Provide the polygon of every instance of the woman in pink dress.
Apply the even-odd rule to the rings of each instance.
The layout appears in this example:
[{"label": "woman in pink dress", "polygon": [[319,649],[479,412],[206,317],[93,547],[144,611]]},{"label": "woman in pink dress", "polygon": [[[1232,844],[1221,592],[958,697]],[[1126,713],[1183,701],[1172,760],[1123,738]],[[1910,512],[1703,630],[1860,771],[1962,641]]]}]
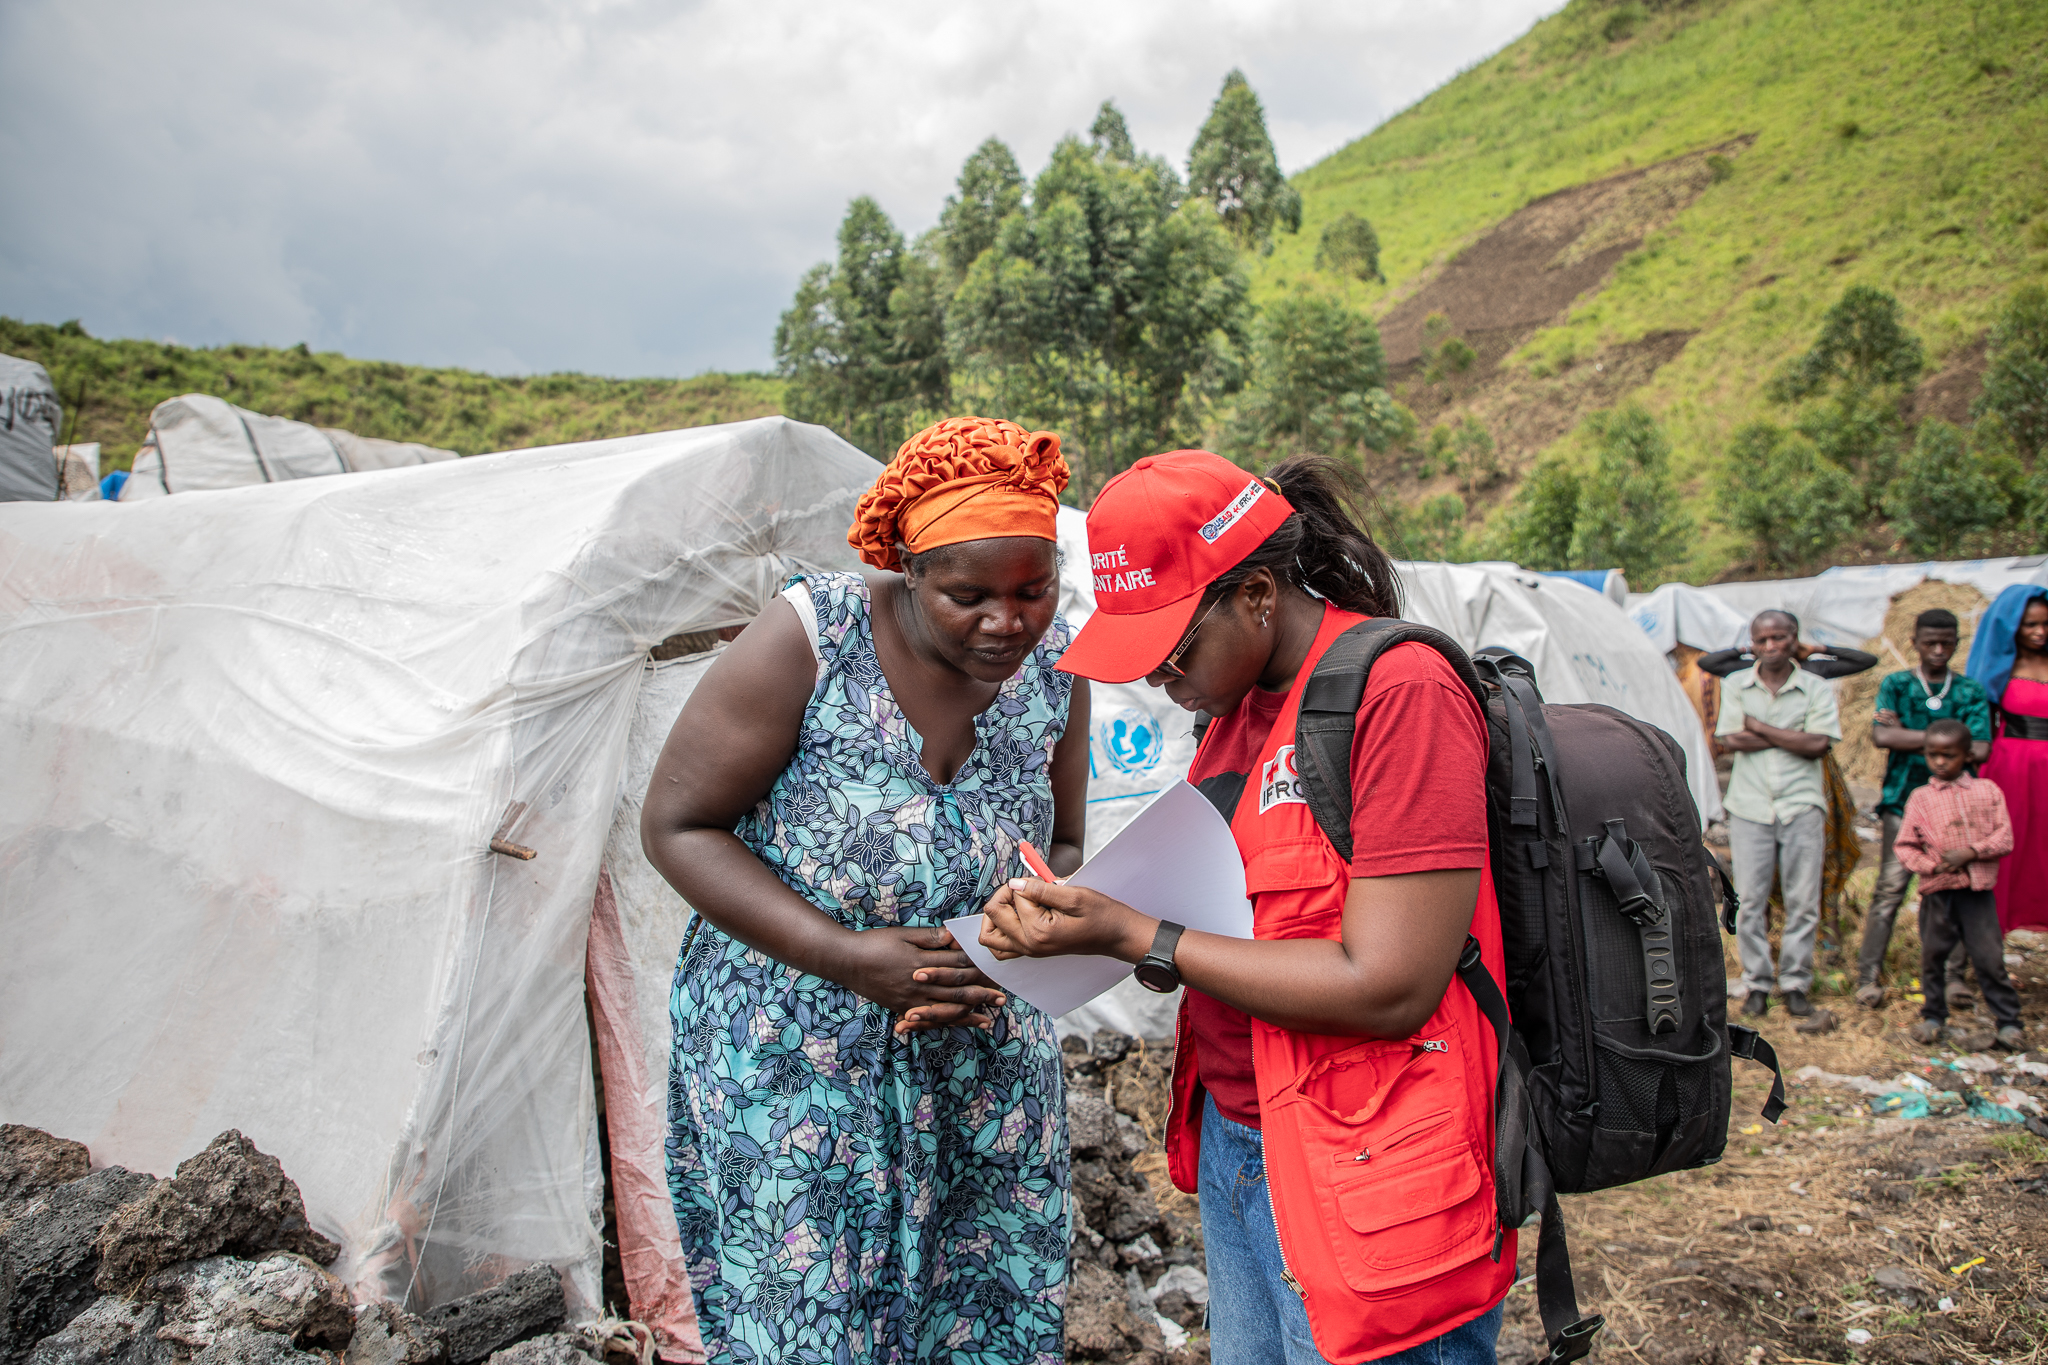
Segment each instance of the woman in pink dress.
[{"label": "woman in pink dress", "polygon": [[1983,685],[1998,710],[1991,754],[1979,773],[2002,789],[2013,825],[2014,849],[2000,868],[1996,891],[2000,929],[2048,929],[2048,586],[2028,585],[2005,588],[1979,621],[1966,674]]}]

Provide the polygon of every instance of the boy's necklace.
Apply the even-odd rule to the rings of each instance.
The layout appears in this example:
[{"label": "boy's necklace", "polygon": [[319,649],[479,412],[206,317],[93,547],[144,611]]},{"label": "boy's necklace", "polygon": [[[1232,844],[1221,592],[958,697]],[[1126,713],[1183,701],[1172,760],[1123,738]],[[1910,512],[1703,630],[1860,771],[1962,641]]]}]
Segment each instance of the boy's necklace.
[{"label": "boy's necklace", "polygon": [[1916,679],[1920,682],[1926,695],[1925,705],[1930,711],[1937,712],[1941,711],[1954,680],[1955,675],[1952,669],[1946,672],[1943,687],[1937,695],[1927,681],[1921,668],[1916,667],[1914,671]]}]

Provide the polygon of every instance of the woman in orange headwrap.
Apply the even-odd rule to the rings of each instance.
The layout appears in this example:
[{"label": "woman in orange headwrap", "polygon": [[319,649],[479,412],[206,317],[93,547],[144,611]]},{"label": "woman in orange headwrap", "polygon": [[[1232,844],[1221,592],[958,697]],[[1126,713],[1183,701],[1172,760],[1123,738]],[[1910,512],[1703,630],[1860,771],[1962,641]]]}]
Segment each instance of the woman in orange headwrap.
[{"label": "woman in orange headwrap", "polygon": [[1064,1085],[1052,1020],[979,977],[943,927],[1022,871],[1017,845],[1029,839],[1062,875],[1080,864],[1087,769],[1087,685],[1053,669],[1070,636],[1057,608],[1056,497],[1069,478],[1056,435],[965,416],[940,423],[907,441],[860,502],[848,539],[872,572],[812,574],[794,583],[707,671],[675,724],[646,797],[642,842],[650,859],[696,910],[672,994],[669,1178],[707,1350],[715,1357],[901,1362],[953,1357],[1059,1363],[1069,1223]]}]

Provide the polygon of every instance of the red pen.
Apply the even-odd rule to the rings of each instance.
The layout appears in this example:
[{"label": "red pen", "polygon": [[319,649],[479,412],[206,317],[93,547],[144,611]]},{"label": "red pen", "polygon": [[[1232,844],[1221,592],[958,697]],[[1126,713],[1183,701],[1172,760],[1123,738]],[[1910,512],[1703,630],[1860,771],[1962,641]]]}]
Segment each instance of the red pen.
[{"label": "red pen", "polygon": [[1057,884],[1060,880],[1045,861],[1040,853],[1027,841],[1020,841],[1019,852],[1028,869],[1036,876],[1043,880]]}]

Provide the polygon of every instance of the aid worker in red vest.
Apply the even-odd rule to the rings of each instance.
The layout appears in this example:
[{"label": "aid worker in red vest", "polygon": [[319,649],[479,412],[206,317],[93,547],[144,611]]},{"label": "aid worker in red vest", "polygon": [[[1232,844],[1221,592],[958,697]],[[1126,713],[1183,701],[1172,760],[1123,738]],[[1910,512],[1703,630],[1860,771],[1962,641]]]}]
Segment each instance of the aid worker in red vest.
[{"label": "aid worker in red vest", "polygon": [[1210,452],[1180,451],[1144,458],[1104,487],[1087,518],[1097,608],[1058,667],[1105,683],[1145,679],[1186,709],[1212,717],[1188,778],[1207,792],[1243,782],[1232,822],[1254,908],[1254,941],[1186,931],[1091,891],[1020,877],[990,900],[983,942],[1004,955],[1106,954],[1136,964],[1138,980],[1157,991],[1185,984],[1167,1141],[1174,1185],[1199,1194],[1210,1288],[1211,1359],[1218,1365],[1309,1365],[1391,1359],[1441,1365],[1491,1365],[1516,1257],[1515,1230],[1499,1227],[1491,1171],[1496,1040],[1454,968],[1470,933],[1497,981],[1504,976],[1484,804],[1487,737],[1482,710],[1441,656],[1422,644],[1396,645],[1375,664],[1358,713],[1352,761],[1354,855],[1347,866],[1314,821],[1294,772],[1292,744],[1299,694],[1324,650],[1353,623],[1399,612],[1394,569],[1354,516],[1342,467],[1314,456],[1288,460],[1260,479]]}]

